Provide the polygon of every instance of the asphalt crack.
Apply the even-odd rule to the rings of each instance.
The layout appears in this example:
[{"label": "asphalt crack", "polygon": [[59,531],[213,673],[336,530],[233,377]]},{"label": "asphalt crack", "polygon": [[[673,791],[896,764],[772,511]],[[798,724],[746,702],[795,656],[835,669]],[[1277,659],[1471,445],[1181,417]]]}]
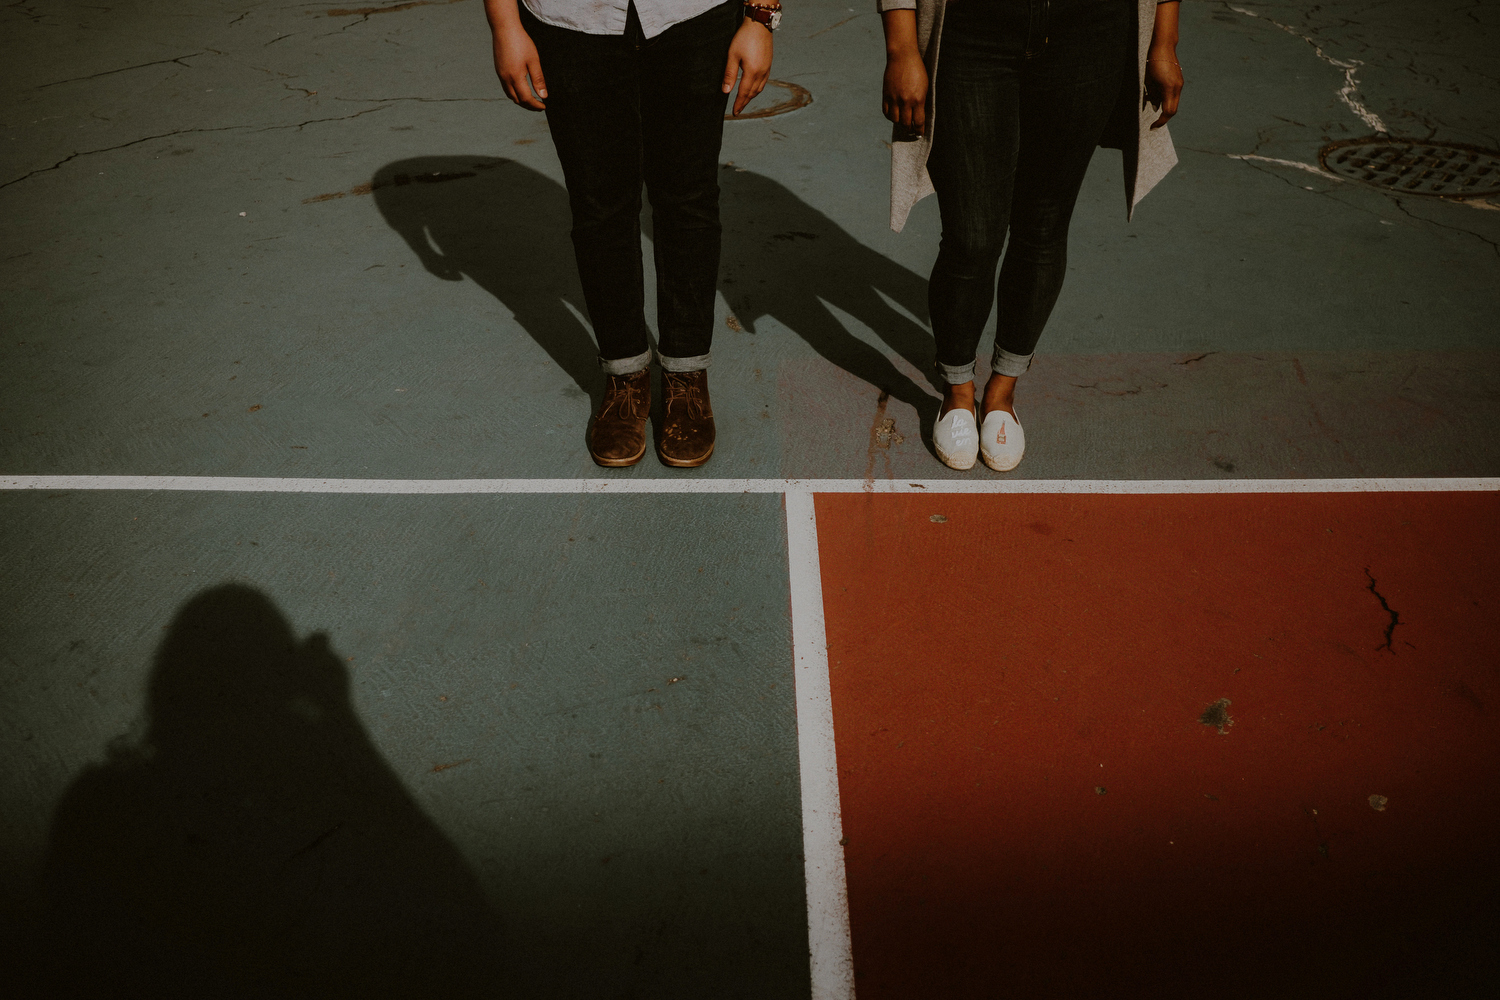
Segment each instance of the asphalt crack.
[{"label": "asphalt crack", "polygon": [[219,128],[205,129],[182,129],[144,137],[120,144],[95,150],[75,152],[47,167],[39,168],[21,176],[0,184],[0,189],[19,183],[37,175],[56,170],[75,159],[82,157],[119,150],[153,140],[171,137],[177,135],[206,132],[226,131],[247,128],[247,126],[228,126]]},{"label": "asphalt crack", "polygon": [[295,852],[288,858],[288,862],[295,860],[315,850],[341,829],[344,824],[340,822],[316,837],[306,845]]},{"label": "asphalt crack", "polygon": [[355,8],[338,8],[325,11],[325,15],[329,17],[336,17],[359,16],[364,21],[371,15],[404,11],[418,7],[433,5],[445,5],[460,2],[462,0],[409,0],[409,2],[400,3],[392,5]]},{"label": "asphalt crack", "polygon": [[1097,381],[1089,384],[1070,383],[1073,387],[1086,390],[1093,390],[1105,395],[1120,397],[1136,395],[1142,393],[1142,387],[1132,386],[1120,389],[1106,389]]},{"label": "asphalt crack", "polygon": [[1378,599],[1385,612],[1389,615],[1390,619],[1384,630],[1384,643],[1376,647],[1377,651],[1384,649],[1394,654],[1392,643],[1394,629],[1401,623],[1398,612],[1390,607],[1386,599],[1377,589],[1377,583],[1367,566],[1364,571],[1369,582],[1366,588]]},{"label": "asphalt crack", "polygon": [[1399,197],[1392,197],[1392,201],[1403,214],[1416,221],[1448,230],[1465,234],[1473,237],[1488,245],[1495,254],[1500,258],[1500,243],[1466,228],[1444,224],[1425,217],[1413,214],[1403,203]]},{"label": "asphalt crack", "polygon": [[510,100],[507,98],[479,98],[471,97],[449,98],[407,97],[391,97],[375,99],[342,97],[334,97],[333,100],[356,103],[389,103],[410,101],[411,102],[434,103],[469,102],[491,103]]},{"label": "asphalt crack", "polygon": [[1311,35],[1298,31],[1295,27],[1281,23],[1254,11],[1225,2],[1223,6],[1234,12],[1262,20],[1302,40],[1312,47],[1317,57],[1327,64],[1343,71],[1344,85],[1335,94],[1354,115],[1379,134],[1388,134],[1389,130],[1382,119],[1368,108],[1360,99],[1357,70],[1366,64],[1358,59],[1341,60],[1328,55],[1318,40]]},{"label": "asphalt crack", "polygon": [[181,65],[185,68],[193,68],[181,60],[203,55],[203,50],[182,56],[119,68],[89,75],[60,80],[37,86],[33,90],[40,90],[68,83],[94,79],[158,65],[175,64]]},{"label": "asphalt crack", "polygon": [[75,152],[47,167],[39,168],[14,179],[0,183],[0,190],[38,175],[58,169],[75,159],[123,149],[146,142],[180,135],[242,130],[258,132],[292,129],[298,130],[313,124],[347,120],[383,110],[391,106],[387,104],[373,108],[365,109],[350,115],[308,120],[297,124],[277,125],[258,127],[242,125],[207,128],[194,128],[173,130],[166,133],[155,134],[105,148]]},{"label": "asphalt crack", "polygon": [[891,462],[889,450],[895,432],[893,419],[886,419],[885,414],[891,397],[889,391],[883,389],[879,392],[875,415],[870,431],[869,445],[867,451],[867,464],[864,478],[865,490],[869,491],[872,487],[877,456],[883,458],[885,467],[885,477],[889,479],[891,472]]}]

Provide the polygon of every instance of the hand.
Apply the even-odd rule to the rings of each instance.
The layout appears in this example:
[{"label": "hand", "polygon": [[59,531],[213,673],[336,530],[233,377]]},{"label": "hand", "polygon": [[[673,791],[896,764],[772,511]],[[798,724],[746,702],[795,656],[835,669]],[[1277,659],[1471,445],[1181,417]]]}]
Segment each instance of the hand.
[{"label": "hand", "polygon": [[912,133],[921,134],[925,133],[925,108],[929,82],[925,65],[914,45],[910,50],[888,55],[882,94],[882,112],[887,119]]},{"label": "hand", "polygon": [[773,58],[773,33],[758,22],[745,18],[731,43],[722,85],[722,92],[727,95],[734,88],[735,80],[739,78],[739,89],[733,107],[733,114],[739,115],[749,102],[763,91],[768,81]]},{"label": "hand", "polygon": [[929,83],[928,75],[918,44],[916,12],[911,9],[884,11],[881,16],[886,45],[887,61],[882,93],[882,110],[885,117],[911,134],[925,133],[925,108]]},{"label": "hand", "polygon": [[1166,0],[1157,4],[1151,42],[1148,49],[1145,83],[1145,101],[1159,108],[1160,116],[1149,128],[1154,129],[1164,126],[1177,112],[1184,81],[1176,54],[1176,47],[1179,37],[1179,9],[1181,4],[1175,0]]},{"label": "hand", "polygon": [[1145,81],[1146,101],[1160,109],[1160,115],[1150,128],[1154,130],[1166,124],[1178,111],[1180,95],[1185,82],[1174,52],[1160,55],[1153,51],[1148,56]]},{"label": "hand", "polygon": [[486,12],[492,28],[494,66],[506,94],[517,105],[530,110],[544,111],[547,91],[536,46],[520,23],[515,0],[486,0]]}]

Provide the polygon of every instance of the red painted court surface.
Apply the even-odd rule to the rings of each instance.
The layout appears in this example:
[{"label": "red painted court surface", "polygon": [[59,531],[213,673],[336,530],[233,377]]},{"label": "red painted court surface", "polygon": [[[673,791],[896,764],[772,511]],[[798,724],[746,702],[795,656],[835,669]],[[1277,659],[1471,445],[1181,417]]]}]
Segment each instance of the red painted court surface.
[{"label": "red painted court surface", "polygon": [[[915,997],[1488,996],[1496,967],[1500,740],[1491,717],[1500,699],[1500,497],[1492,493],[1351,493],[1252,495],[821,495],[816,498],[857,989],[860,1000]],[[1199,719],[1222,698],[1224,731]]]}]

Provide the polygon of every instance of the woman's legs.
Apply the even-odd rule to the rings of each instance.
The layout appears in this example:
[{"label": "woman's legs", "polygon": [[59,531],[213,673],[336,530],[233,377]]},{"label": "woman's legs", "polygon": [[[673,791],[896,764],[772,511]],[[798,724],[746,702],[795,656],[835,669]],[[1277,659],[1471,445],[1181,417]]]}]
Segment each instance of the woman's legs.
[{"label": "woman's legs", "polygon": [[[995,353],[980,415],[999,408],[1013,413],[1015,379],[1028,368],[1035,345],[1057,299],[1066,271],[1066,232],[1083,176],[1119,93],[1129,42],[1129,5],[1113,0],[965,0],[950,7],[946,16],[937,92],[938,114],[929,171],[938,194],[943,222],[943,239],[928,290],[940,377],[948,384],[942,411],[974,404],[974,356],[985,324],[998,296],[1000,311]],[[995,269],[1004,248],[1006,259],[995,284]]]},{"label": "woman's legs", "polygon": [[1009,240],[997,285],[998,316],[991,384],[987,385],[984,412],[997,408],[1013,411],[1011,403],[1016,378],[1028,369],[1036,344],[1059,296],[1066,275],[1068,226],[1087,168],[1119,96],[1130,37],[1129,5],[1109,0],[1053,0],[1048,4],[1047,45],[1023,73],[1019,106],[1019,150],[1016,162]]},{"label": "woman's legs", "polygon": [[973,408],[975,356],[980,337],[994,304],[994,281],[1010,221],[1013,185],[1020,144],[1019,109],[1023,69],[1032,47],[1041,44],[1041,34],[1033,37],[1032,9],[1040,0],[964,0],[951,6],[946,13],[937,91],[936,130],[928,167],[939,201],[943,229],[938,257],[929,280],[929,308],[937,350],[937,370],[946,392],[941,414],[957,407]]}]

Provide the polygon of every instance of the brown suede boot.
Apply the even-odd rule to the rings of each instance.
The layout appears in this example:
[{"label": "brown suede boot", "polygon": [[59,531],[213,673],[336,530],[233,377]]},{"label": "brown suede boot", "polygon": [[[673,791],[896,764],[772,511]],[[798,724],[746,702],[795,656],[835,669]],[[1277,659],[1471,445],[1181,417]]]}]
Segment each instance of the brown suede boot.
[{"label": "brown suede boot", "polygon": [[663,372],[663,385],[666,395],[663,424],[657,441],[658,454],[664,464],[675,467],[696,467],[705,463],[713,452],[715,441],[715,428],[708,391],[706,370],[688,372]]},{"label": "brown suede boot", "polygon": [[605,467],[623,467],[633,465],[643,457],[646,447],[645,424],[650,412],[650,368],[626,375],[608,375],[603,403],[588,435],[588,447],[594,462]]}]

